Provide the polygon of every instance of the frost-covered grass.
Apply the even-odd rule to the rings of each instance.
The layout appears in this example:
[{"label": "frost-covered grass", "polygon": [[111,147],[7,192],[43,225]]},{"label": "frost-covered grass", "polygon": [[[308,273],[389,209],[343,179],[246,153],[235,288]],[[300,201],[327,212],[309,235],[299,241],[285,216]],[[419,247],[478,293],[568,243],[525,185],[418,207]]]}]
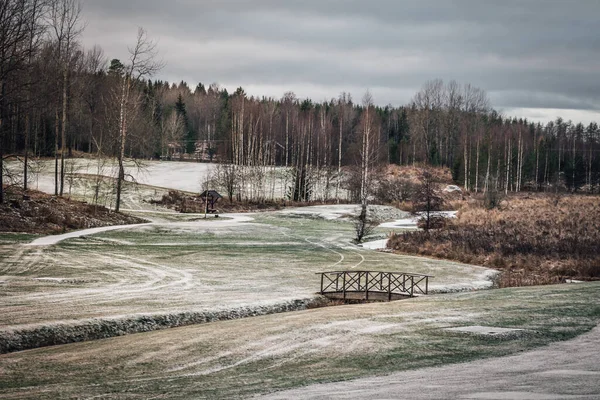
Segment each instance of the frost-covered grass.
[{"label": "frost-covered grass", "polygon": [[[233,310],[248,307],[273,307],[286,302],[315,297],[320,285],[318,272],[333,270],[358,269],[411,272],[434,275],[430,288],[435,291],[450,291],[491,286],[489,270],[457,263],[380,253],[358,247],[351,243],[354,234],[352,222],[302,216],[290,217],[290,213],[272,212],[261,214],[251,214],[252,222],[241,222],[240,217],[219,219],[185,215],[178,222],[176,214],[155,214],[163,218],[170,217],[153,224],[70,239],[53,246],[26,246],[17,244],[3,246],[0,253],[0,279],[3,293],[0,305],[0,338],[18,330],[22,336],[44,327],[60,332],[62,326],[85,325],[92,319],[128,320],[140,317],[159,319],[169,315]],[[153,213],[143,213],[146,219]]]},{"label": "frost-covered grass", "polygon": [[[0,356],[0,395],[4,398],[170,398],[238,398],[320,382],[345,380],[359,377],[384,375],[396,371],[461,362],[516,353],[556,341],[570,339],[591,329],[600,322],[600,282],[587,284],[518,288],[431,296],[397,302],[333,307],[205,324],[97,341],[58,346]],[[484,326],[525,330],[519,335],[490,336],[447,330],[451,327]]]},{"label": "frost-covered grass", "polygon": [[3,232],[0,235],[0,245],[12,244],[21,243],[27,243],[40,236],[33,234],[21,233]]}]

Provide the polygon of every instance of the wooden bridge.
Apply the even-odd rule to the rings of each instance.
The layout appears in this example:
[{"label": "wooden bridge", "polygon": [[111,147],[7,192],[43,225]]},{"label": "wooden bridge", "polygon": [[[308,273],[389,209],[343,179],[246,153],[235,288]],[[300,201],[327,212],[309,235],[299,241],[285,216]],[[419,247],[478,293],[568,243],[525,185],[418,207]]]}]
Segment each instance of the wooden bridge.
[{"label": "wooden bridge", "polygon": [[337,271],[320,273],[321,277],[321,294],[331,299],[350,300],[381,301],[387,301],[398,300],[415,296],[428,294],[429,279],[434,276],[399,272],[400,273],[368,271]]}]

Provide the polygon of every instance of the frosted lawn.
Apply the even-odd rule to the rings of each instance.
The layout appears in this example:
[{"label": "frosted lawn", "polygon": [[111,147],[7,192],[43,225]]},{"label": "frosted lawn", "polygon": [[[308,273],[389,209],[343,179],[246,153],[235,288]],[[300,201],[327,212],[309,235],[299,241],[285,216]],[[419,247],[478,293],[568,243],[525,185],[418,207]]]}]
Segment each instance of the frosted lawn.
[{"label": "frosted lawn", "polygon": [[[445,385],[460,392],[461,388],[478,389],[467,373],[458,382],[468,382],[470,387],[453,383],[453,371],[465,369],[477,374],[476,365],[469,369],[469,361],[518,353],[557,341],[568,339],[593,329],[600,319],[597,303],[600,291],[598,282],[585,284],[519,288],[430,296],[396,302],[332,307],[192,326],[104,340],[58,346],[0,356],[0,395],[7,398],[27,398],[86,397],[123,398],[123,393],[132,398],[247,398],[251,395],[323,382],[346,381],[337,385],[312,386],[289,393],[274,394],[273,398],[353,398],[353,390],[366,390],[376,398],[393,398],[403,391],[403,375],[389,377],[390,373],[426,367],[455,364],[420,375],[420,380],[410,380],[411,394],[423,399],[429,393],[438,393],[437,398],[447,398]],[[476,335],[446,329],[479,325],[524,330],[522,335],[501,337]],[[598,334],[593,341],[581,341],[581,347],[572,346],[567,354],[581,354],[586,359],[590,374],[595,374]],[[516,374],[502,374],[508,365],[500,359],[496,367],[487,368],[494,382],[504,382]],[[524,352],[524,372],[540,371],[546,366]],[[354,378],[379,376],[375,388],[366,381],[347,381]],[[445,384],[424,392],[423,383],[437,380]],[[597,381],[592,380],[588,390],[598,390]],[[558,363],[552,368],[560,369],[562,364]],[[570,383],[576,376],[564,381]]]},{"label": "frosted lawn", "polygon": [[[53,246],[32,246],[11,243],[0,247],[0,279],[4,295],[0,310],[3,316],[0,329],[9,330],[75,322],[81,320],[125,317],[135,315],[167,315],[180,312],[214,311],[275,304],[314,297],[319,289],[319,278],[316,273],[330,270],[357,269],[410,272],[434,275],[430,290],[440,292],[490,287],[494,272],[483,268],[451,262],[375,252],[352,244],[353,224],[346,220],[291,216],[289,212],[273,212],[234,219],[201,219],[169,214],[169,221],[160,213],[157,222],[124,230],[101,232],[94,235],[68,239]],[[152,213],[144,213],[145,218],[154,218]]]}]

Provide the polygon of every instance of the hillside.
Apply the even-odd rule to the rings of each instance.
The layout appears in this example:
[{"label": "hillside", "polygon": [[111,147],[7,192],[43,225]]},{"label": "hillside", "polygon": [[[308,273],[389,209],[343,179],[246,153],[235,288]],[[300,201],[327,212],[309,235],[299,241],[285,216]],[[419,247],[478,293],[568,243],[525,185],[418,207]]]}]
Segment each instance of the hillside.
[{"label": "hillside", "polygon": [[44,234],[56,234],[74,230],[113,225],[132,224],[144,222],[142,219],[127,215],[113,212],[102,206],[97,206],[86,203],[53,196],[37,191],[28,191],[28,200],[24,200],[22,192],[13,189],[5,203],[0,205],[0,232],[14,232]]}]

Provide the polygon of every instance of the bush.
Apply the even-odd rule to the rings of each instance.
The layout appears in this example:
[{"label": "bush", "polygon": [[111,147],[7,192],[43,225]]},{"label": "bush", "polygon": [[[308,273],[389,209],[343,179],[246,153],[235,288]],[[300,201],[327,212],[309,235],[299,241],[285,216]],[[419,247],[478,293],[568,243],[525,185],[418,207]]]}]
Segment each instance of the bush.
[{"label": "bush", "polygon": [[394,203],[400,203],[408,201],[413,197],[417,185],[408,179],[397,177],[391,177],[385,179],[380,182],[376,195],[376,199],[380,202],[389,204]]},{"label": "bush", "polygon": [[499,208],[502,201],[504,197],[502,193],[499,191],[495,189],[490,189],[485,193],[484,198],[484,204],[487,209],[492,209]]},{"label": "bush", "polygon": [[434,231],[427,233],[422,231],[410,232],[391,237],[390,247],[403,252],[446,258],[510,271],[510,275],[500,280],[502,285],[541,284],[556,283],[566,278],[581,279],[600,279],[600,203],[597,198],[580,196],[564,196],[556,206],[544,196],[528,198],[512,198],[510,204],[502,208],[487,209],[472,205],[461,210],[457,219]]},{"label": "bush", "polygon": [[[448,220],[444,217],[439,215],[431,215],[429,219],[429,225],[428,229],[441,229],[445,227],[446,227],[447,221]],[[426,229],[427,227],[427,221],[426,217],[422,217],[417,221],[417,226],[422,229]]]}]

